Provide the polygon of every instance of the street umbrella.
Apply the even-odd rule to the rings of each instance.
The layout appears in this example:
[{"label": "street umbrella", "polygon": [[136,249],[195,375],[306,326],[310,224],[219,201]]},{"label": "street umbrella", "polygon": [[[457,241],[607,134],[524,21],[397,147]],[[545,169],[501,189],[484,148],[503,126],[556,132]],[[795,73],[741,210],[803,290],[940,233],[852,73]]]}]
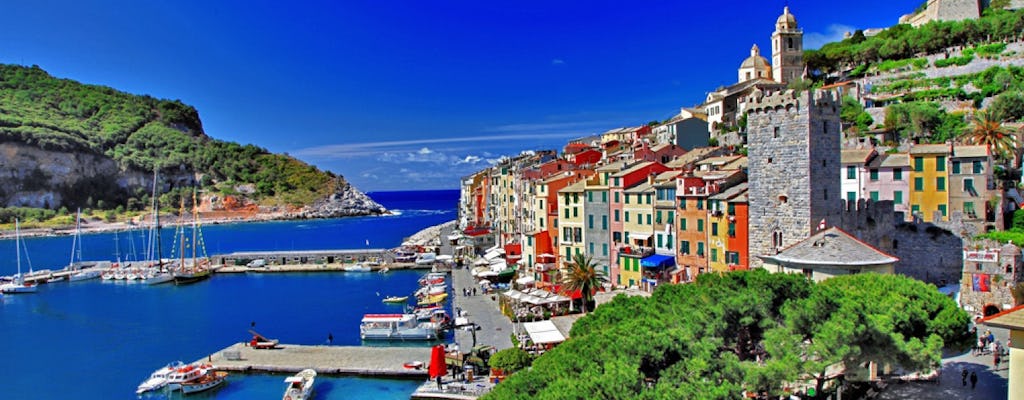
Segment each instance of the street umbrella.
[{"label": "street umbrella", "polygon": [[443,376],[447,373],[446,368],[444,350],[443,345],[435,345],[432,349],[430,362],[428,372],[431,379],[441,376]]}]

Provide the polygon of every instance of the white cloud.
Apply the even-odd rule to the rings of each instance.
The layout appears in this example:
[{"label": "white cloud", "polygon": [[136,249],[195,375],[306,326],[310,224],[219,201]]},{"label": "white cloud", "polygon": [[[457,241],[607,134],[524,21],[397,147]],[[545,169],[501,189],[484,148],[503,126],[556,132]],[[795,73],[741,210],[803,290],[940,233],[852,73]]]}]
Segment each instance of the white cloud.
[{"label": "white cloud", "polygon": [[422,147],[418,152],[418,154],[423,155],[425,155],[433,153],[433,151],[426,147]]},{"label": "white cloud", "polygon": [[563,66],[565,65],[565,61],[561,59],[556,59],[558,58],[551,60],[551,64],[557,66]]},{"label": "white cloud", "polygon": [[842,40],[847,32],[852,33],[856,28],[847,25],[837,24],[832,24],[827,27],[827,31],[823,33],[815,32],[806,33],[804,36],[804,49],[818,49],[825,44]]},{"label": "white cloud", "polygon": [[481,157],[473,155],[468,155],[461,159],[457,159],[454,163],[455,165],[464,164],[474,164],[478,163],[483,160]]}]

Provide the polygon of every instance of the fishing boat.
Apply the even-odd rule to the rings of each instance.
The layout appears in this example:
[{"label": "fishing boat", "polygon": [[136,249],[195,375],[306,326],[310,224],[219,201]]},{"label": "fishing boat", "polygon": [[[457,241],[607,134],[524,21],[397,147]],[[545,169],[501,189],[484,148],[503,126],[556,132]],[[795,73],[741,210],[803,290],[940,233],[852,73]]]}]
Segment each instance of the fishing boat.
[{"label": "fishing boat", "polygon": [[191,364],[176,367],[167,377],[167,388],[172,391],[180,389],[183,383],[193,381],[213,370],[213,366],[209,364]]},{"label": "fishing boat", "polygon": [[404,303],[408,300],[409,296],[388,296],[390,297],[385,297],[382,301],[385,303]]},{"label": "fishing boat", "polygon": [[446,300],[448,293],[441,293],[439,294],[435,294],[426,296],[419,299],[418,304],[419,306],[428,305],[439,304]]},{"label": "fishing boat", "polygon": [[181,384],[181,392],[186,395],[200,392],[212,389],[222,384],[226,379],[229,373],[222,371],[210,371],[193,380],[188,381]]},{"label": "fishing boat", "polygon": [[315,378],[317,374],[315,370],[311,369],[305,369],[294,376],[286,378],[284,382],[288,384],[283,396],[283,400],[306,400],[311,398]]},{"label": "fishing boat", "polygon": [[360,329],[361,340],[434,340],[438,338],[439,325],[431,322],[419,322],[414,314],[365,314],[361,322]]},{"label": "fishing boat", "polygon": [[141,394],[147,392],[161,389],[167,386],[170,375],[176,370],[185,366],[183,362],[179,361],[175,361],[153,372],[148,379],[139,385],[136,391],[136,394]]},{"label": "fishing boat", "polygon": [[[173,278],[176,285],[192,283],[207,279],[211,276],[211,271],[208,264],[208,260],[205,255],[202,259],[197,258],[197,252],[201,246],[204,254],[206,247],[202,245],[203,240],[198,221],[198,211],[195,205],[197,202],[195,189],[193,192],[193,213],[191,235],[191,245],[188,244],[183,225],[178,228],[179,233],[178,237],[180,244],[180,262],[178,270],[173,273]],[[191,262],[186,263],[185,254],[190,247],[191,251]],[[184,197],[181,201],[181,212],[184,213]]]},{"label": "fishing boat", "polygon": [[37,292],[37,288],[36,284],[25,280],[21,272],[21,253],[23,245],[21,244],[19,222],[16,218],[15,223],[15,245],[17,264],[17,273],[14,277],[13,281],[2,285],[0,285],[0,293],[7,294],[20,294],[33,293]]}]

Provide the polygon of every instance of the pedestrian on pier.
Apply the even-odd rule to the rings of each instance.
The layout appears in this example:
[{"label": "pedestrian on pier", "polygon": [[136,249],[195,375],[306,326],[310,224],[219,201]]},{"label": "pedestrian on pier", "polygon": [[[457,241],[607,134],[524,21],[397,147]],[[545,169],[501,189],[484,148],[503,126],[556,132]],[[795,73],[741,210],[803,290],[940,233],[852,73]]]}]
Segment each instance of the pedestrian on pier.
[{"label": "pedestrian on pier", "polygon": [[967,369],[964,367],[962,370],[961,374],[962,378],[962,386],[966,387],[967,383],[968,375],[969,375]]},{"label": "pedestrian on pier", "polygon": [[475,286],[472,290],[472,295],[475,296],[476,294],[476,290]]},{"label": "pedestrian on pier", "polygon": [[977,383],[978,379],[976,372],[974,372],[972,371],[970,375],[970,379],[972,391],[974,389]]},{"label": "pedestrian on pier", "polygon": [[333,344],[333,335],[334,334],[330,333],[328,335],[328,342],[329,344]]}]

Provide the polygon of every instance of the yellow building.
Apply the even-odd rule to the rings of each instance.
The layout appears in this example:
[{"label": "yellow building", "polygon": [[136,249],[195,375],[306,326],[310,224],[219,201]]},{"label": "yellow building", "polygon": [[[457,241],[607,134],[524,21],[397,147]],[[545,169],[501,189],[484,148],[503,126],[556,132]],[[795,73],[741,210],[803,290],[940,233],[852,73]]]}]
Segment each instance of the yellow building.
[{"label": "yellow building", "polygon": [[729,215],[727,212],[729,197],[725,196],[723,192],[710,197],[707,201],[707,225],[708,269],[712,272],[717,272],[721,273],[729,271],[728,264],[725,256],[728,249],[727,244],[729,240]]},{"label": "yellow building", "polygon": [[947,165],[951,147],[947,144],[926,144],[913,146],[909,152],[911,167],[910,176],[909,201],[912,214],[927,222],[934,222],[938,220],[948,220],[949,211],[948,170]]},{"label": "yellow building", "polygon": [[628,286],[638,285],[641,280],[643,273],[640,262],[643,257],[653,254],[654,250],[652,243],[655,223],[654,218],[654,200],[655,190],[653,185],[646,181],[623,191],[622,217],[623,221],[623,242],[629,247],[629,252],[620,252],[620,281]]},{"label": "yellow building", "polygon": [[585,217],[584,208],[584,195],[586,184],[586,180],[581,180],[558,191],[558,214],[559,231],[558,244],[561,260],[565,263],[571,262],[573,257],[578,254],[585,254],[584,221]]}]

